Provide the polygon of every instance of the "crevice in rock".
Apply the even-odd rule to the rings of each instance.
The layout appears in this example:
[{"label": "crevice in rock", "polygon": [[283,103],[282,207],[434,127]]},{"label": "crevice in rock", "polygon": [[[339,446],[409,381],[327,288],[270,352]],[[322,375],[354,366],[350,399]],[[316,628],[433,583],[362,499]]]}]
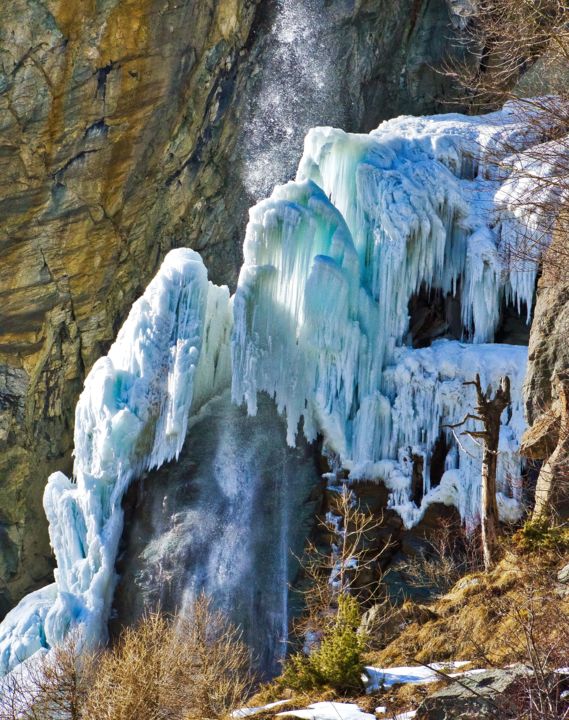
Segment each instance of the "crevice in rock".
[{"label": "crevice in rock", "polygon": [[460,293],[443,295],[440,290],[428,288],[424,284],[416,295],[412,297],[409,303],[409,315],[410,319],[408,341],[414,348],[422,348],[430,346],[434,340],[445,338],[457,340],[462,339],[463,332],[461,322]]}]

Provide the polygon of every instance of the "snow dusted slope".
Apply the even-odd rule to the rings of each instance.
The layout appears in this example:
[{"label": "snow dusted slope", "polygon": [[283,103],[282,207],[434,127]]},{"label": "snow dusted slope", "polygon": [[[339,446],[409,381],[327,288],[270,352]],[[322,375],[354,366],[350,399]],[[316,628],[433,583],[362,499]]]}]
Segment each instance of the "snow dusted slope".
[{"label": "snow dusted slope", "polygon": [[184,441],[193,398],[207,399],[217,388],[228,385],[230,317],[229,290],[208,284],[207,272],[198,253],[183,249],[171,251],[141,298],[134,305],[107,356],[97,361],[89,374],[76,409],[74,480],[56,472],[49,478],[43,501],[49,522],[50,538],[57,560],[56,585],[27,597],[12,611],[0,627],[0,672],[5,673],[40,648],[59,643],[71,628],[79,627],[87,643],[94,645],[103,640],[115,583],[115,560],[123,523],[121,501],[131,479],[178,456]]},{"label": "snow dusted slope", "polygon": [[[369,135],[355,135],[328,128],[316,128],[308,134],[296,182],[277,188],[270,199],[252,208],[244,246],[244,263],[235,300],[235,327],[233,345],[233,399],[246,401],[250,412],[255,412],[255,394],[261,390],[275,396],[279,409],[287,412],[288,440],[293,444],[301,416],[308,439],[321,432],[353,479],[382,479],[392,489],[391,502],[409,526],[417,522],[430,501],[456,504],[467,523],[475,523],[479,504],[480,448],[473,443],[461,443],[442,425],[459,421],[473,407],[474,396],[463,384],[479,372],[484,383],[497,385],[502,374],[511,376],[514,402],[503,418],[499,477],[501,515],[507,519],[518,515],[520,461],[516,453],[523,428],[522,387],[526,362],[526,348],[492,344],[505,301],[516,306],[529,321],[535,283],[535,267],[504,270],[501,253],[524,237],[532,218],[520,218],[502,202],[516,193],[516,182],[484,163],[485,151],[503,141],[521,149],[535,142],[509,106],[502,111],[475,118],[458,115],[391,120]],[[409,303],[423,288],[460,301],[463,342],[446,340],[419,351],[409,346]],[[440,486],[431,488],[430,468],[432,455],[442,438],[448,446]],[[413,464],[422,463],[422,500],[412,486]]]}]

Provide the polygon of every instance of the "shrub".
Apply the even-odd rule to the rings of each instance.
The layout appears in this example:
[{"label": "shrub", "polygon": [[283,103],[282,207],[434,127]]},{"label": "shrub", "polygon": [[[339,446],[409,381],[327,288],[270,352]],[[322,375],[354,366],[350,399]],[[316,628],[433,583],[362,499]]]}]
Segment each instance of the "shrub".
[{"label": "shrub", "polygon": [[361,677],[363,666],[361,655],[365,647],[365,638],[359,631],[361,616],[359,605],[355,598],[344,593],[338,600],[338,609],[333,626],[324,636],[320,646],[311,656],[311,662],[317,675],[322,679],[324,683],[340,690],[358,688],[362,685]]},{"label": "shrub", "polygon": [[480,570],[483,566],[479,531],[467,531],[462,524],[442,519],[438,528],[426,541],[426,548],[424,552],[408,559],[399,565],[399,569],[403,572],[410,586],[424,589],[434,596],[442,596],[452,588],[461,578],[470,573]]},{"label": "shrub", "polygon": [[283,681],[294,689],[305,690],[317,687],[328,686],[340,691],[347,691],[361,688],[362,682],[361,678],[363,667],[362,654],[365,648],[365,636],[359,630],[361,619],[361,614],[358,600],[345,592],[339,596],[337,610],[329,626],[324,632],[319,646],[311,651],[309,655],[297,654],[291,657],[285,668]]},{"label": "shrub", "polygon": [[147,615],[136,628],[126,630],[117,646],[102,655],[97,675],[87,702],[86,717],[102,720],[131,720],[138,717],[147,720],[206,720],[226,717],[232,709],[245,701],[252,687],[249,650],[242,641],[239,631],[219,612],[212,609],[208,600],[203,597],[197,600],[189,616],[174,623],[158,613]]},{"label": "shrub", "polygon": [[524,525],[514,536],[514,541],[520,550],[527,552],[538,552],[543,551],[564,552],[569,551],[569,528],[564,526],[552,526],[545,517],[529,520]]},{"label": "shrub", "polygon": [[228,717],[231,710],[245,702],[252,688],[249,650],[242,641],[240,633],[220,612],[213,610],[208,600],[200,597],[187,617],[175,620],[157,613],[149,614],[135,627],[124,630],[118,643],[96,655],[83,651],[80,642],[73,636],[21,672],[16,672],[3,681],[0,691],[0,720],[214,720]]}]

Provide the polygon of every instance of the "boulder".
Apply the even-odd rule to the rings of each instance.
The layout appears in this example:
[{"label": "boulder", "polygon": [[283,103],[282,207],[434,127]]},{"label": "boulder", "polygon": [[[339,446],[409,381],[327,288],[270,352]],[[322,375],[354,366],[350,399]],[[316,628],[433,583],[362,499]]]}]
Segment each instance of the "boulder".
[{"label": "boulder", "polygon": [[528,668],[522,665],[518,665],[507,668],[487,670],[479,672],[470,676],[461,677],[444,688],[425,699],[417,710],[416,720],[482,720],[488,718],[504,720],[516,717],[508,712],[508,703],[504,695],[518,682],[528,675]]}]

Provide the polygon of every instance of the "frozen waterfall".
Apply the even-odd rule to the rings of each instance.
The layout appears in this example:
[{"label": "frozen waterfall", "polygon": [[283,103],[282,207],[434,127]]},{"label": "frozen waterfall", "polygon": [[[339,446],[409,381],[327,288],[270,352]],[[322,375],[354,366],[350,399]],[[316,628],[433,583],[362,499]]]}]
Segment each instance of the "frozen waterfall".
[{"label": "frozen waterfall", "polygon": [[[503,519],[515,519],[521,512],[519,479],[522,467],[517,452],[524,424],[521,398],[526,360],[525,347],[493,343],[506,304],[529,321],[535,284],[535,268],[504,268],[502,256],[533,223],[508,204],[508,197],[517,191],[515,181],[485,161],[485,151],[503,137],[521,150],[535,142],[508,106],[503,111],[476,118],[457,115],[391,120],[368,135],[353,135],[329,128],[316,128],[308,134],[296,181],[276,188],[271,197],[252,208],[244,245],[244,261],[235,298],[209,283],[200,257],[190,250],[173,251],[130,314],[108,356],[98,361],[88,376],[76,412],[74,481],[57,472],[48,481],[44,500],[58,566],[55,585],[25,598],[0,624],[0,672],[6,672],[40,648],[59,642],[72,627],[81,627],[89,644],[103,639],[115,582],[115,561],[122,524],[121,499],[130,481],[180,454],[191,414],[231,385],[232,400],[257,414],[259,392],[268,393],[286,419],[288,445],[294,446],[301,430],[309,441],[320,435],[354,482],[363,478],[386,483],[391,503],[409,527],[420,520],[426,507],[435,501],[456,505],[465,523],[475,524],[479,503],[479,447],[460,441],[446,425],[457,421],[473,406],[474,396],[462,384],[479,372],[484,383],[496,385],[503,374],[511,378],[513,401],[503,418],[499,466],[499,507]],[[444,324],[428,347],[414,347],[411,306],[421,294],[455,310],[455,326]],[[250,521],[248,503],[234,501],[235,521]],[[222,475],[226,483],[235,484],[238,473]],[[237,454],[248,449],[229,444]]]},{"label": "frozen waterfall", "polygon": [[135,302],[108,355],[97,361],[89,374],[76,409],[74,479],[69,479],[58,471],[49,477],[43,501],[49,522],[50,538],[57,562],[55,585],[28,596],[0,624],[0,672],[4,674],[42,647],[49,647],[61,641],[72,627],[80,627],[86,642],[93,646],[104,640],[116,579],[114,566],[122,527],[121,500],[132,478],[179,455],[185,438],[193,397],[208,398],[227,382],[229,332],[231,320],[228,289],[211,285],[199,254],[189,249],[171,251],[141,298]]},{"label": "frozen waterfall", "polygon": [[[503,243],[510,247],[526,232],[530,218],[520,218],[504,204],[495,201],[509,179],[484,164],[484,152],[506,136],[510,145],[522,147],[533,142],[508,106],[503,111],[476,118],[454,115],[426,118],[401,118],[386,122],[369,135],[354,135],[330,128],[316,128],[307,135],[297,181],[275,189],[271,198],[252,208],[244,246],[244,262],[234,303],[233,390],[235,402],[245,401],[253,414],[260,389],[275,397],[279,409],[287,414],[288,440],[293,445],[302,417],[304,434],[310,439],[320,433],[354,479],[381,479],[392,491],[390,504],[399,511],[408,527],[416,523],[430,502],[441,501],[457,505],[465,522],[475,523],[479,505],[478,475],[480,448],[461,443],[443,426],[460,420],[474,405],[474,396],[462,385],[479,371],[485,383],[496,385],[503,374],[511,377],[514,401],[504,417],[499,466],[500,506],[503,518],[520,516],[520,460],[516,453],[524,424],[521,399],[526,360],[525,347],[492,344],[505,302],[516,306],[529,320],[535,284],[536,267],[504,269],[500,254]],[[460,338],[441,340],[429,348],[414,349],[410,337],[410,303],[423,289],[453,300],[460,308]],[[437,444],[445,444],[444,474],[435,488],[430,475],[431,458]],[[418,498],[411,485],[415,468],[420,465],[422,488]]]}]

